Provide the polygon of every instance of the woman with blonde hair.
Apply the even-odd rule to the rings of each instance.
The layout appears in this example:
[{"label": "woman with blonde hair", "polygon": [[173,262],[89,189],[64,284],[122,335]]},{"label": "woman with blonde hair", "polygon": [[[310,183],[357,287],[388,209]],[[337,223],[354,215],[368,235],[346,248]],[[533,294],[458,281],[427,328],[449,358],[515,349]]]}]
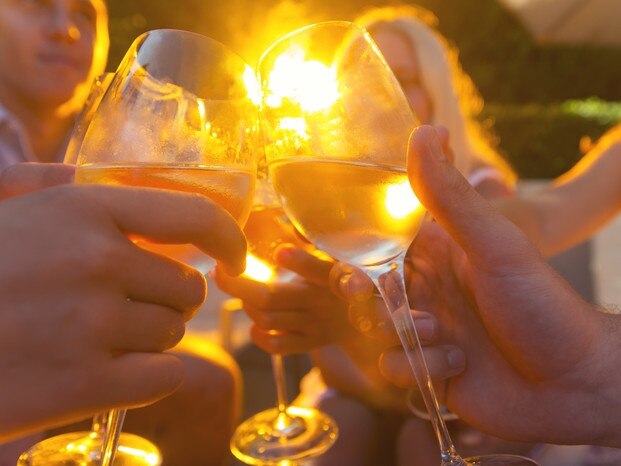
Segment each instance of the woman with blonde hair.
[{"label": "woman with blonde hair", "polygon": [[449,132],[455,165],[482,194],[492,196],[505,193],[515,184],[516,176],[508,164],[493,147],[490,135],[485,133],[476,118],[483,108],[483,102],[472,81],[463,71],[459,63],[457,50],[449,44],[447,40],[436,31],[437,19],[431,12],[420,7],[410,6],[391,6],[371,9],[360,15],[355,21],[369,31],[401,85],[404,92],[421,123],[445,126]]}]

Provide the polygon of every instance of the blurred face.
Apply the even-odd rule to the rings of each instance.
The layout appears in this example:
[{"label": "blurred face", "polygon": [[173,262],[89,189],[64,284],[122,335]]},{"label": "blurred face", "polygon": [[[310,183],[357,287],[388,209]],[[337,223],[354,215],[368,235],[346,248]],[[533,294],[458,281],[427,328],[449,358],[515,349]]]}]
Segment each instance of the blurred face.
[{"label": "blurred face", "polygon": [[2,101],[19,99],[40,104],[60,106],[83,94],[96,74],[103,72],[108,49],[107,11],[103,0],[0,0],[0,97]]},{"label": "blurred face", "polygon": [[388,30],[380,29],[372,33],[373,38],[399,82],[412,108],[422,124],[430,122],[433,110],[431,101],[428,94],[421,81],[420,68],[415,51],[407,39],[397,32]]}]

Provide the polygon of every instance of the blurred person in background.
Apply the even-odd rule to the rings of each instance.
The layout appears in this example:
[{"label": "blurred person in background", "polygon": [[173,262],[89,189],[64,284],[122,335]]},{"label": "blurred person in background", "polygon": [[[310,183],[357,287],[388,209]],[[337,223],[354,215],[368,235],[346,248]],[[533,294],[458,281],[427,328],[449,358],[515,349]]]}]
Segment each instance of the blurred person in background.
[{"label": "blurred person in background", "polygon": [[[0,0],[0,171],[18,162],[62,162],[76,116],[83,106],[94,78],[105,71],[109,45],[107,8],[104,0]],[[185,338],[175,351],[185,365],[185,379],[180,388],[171,396],[145,409],[129,411],[125,422],[126,430],[144,436],[160,447],[167,463],[176,465],[219,464],[229,455],[227,443],[239,416],[241,383],[239,370],[233,359],[219,347],[206,341],[194,342]],[[42,438],[56,433],[47,432],[0,446],[0,464],[14,464],[18,455]]]}]

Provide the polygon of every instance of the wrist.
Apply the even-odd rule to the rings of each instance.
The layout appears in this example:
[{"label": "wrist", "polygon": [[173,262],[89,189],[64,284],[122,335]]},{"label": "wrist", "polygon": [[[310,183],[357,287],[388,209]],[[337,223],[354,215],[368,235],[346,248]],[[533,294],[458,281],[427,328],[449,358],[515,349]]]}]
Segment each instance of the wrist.
[{"label": "wrist", "polygon": [[583,395],[587,402],[584,413],[589,413],[592,424],[593,444],[618,448],[621,447],[621,401],[621,339],[619,334],[621,330],[621,314],[612,314],[604,311],[598,314],[601,322],[597,346],[591,359],[593,370],[592,379],[597,382],[595,389]]}]

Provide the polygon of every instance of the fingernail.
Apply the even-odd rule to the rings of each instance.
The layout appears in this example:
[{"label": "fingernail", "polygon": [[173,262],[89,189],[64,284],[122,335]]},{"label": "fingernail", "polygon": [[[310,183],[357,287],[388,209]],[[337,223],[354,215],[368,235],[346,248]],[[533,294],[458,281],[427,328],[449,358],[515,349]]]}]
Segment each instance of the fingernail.
[{"label": "fingernail", "polygon": [[275,249],[273,254],[273,258],[274,262],[279,263],[283,263],[288,261],[291,257],[293,253],[292,246],[289,244],[282,244]]},{"label": "fingernail", "polygon": [[453,348],[448,351],[447,358],[448,363],[451,368],[457,370],[462,370],[465,366],[466,361],[464,352],[458,348]]},{"label": "fingernail", "polygon": [[364,281],[362,280],[354,274],[350,274],[348,277],[347,285],[349,292],[349,294],[355,302],[360,302],[358,303],[366,302],[370,298],[370,294],[367,292]]},{"label": "fingernail", "polygon": [[349,281],[351,277],[351,273],[345,273],[339,277],[339,290],[344,297],[348,297],[349,295]]},{"label": "fingernail", "polygon": [[415,322],[416,329],[420,339],[427,340],[432,340],[434,336],[435,332],[435,323],[432,319],[428,319],[417,319]]},{"label": "fingernail", "polygon": [[443,150],[439,137],[435,129],[432,129],[429,136],[427,140],[428,149],[434,156],[438,161],[446,161],[446,157]]}]

